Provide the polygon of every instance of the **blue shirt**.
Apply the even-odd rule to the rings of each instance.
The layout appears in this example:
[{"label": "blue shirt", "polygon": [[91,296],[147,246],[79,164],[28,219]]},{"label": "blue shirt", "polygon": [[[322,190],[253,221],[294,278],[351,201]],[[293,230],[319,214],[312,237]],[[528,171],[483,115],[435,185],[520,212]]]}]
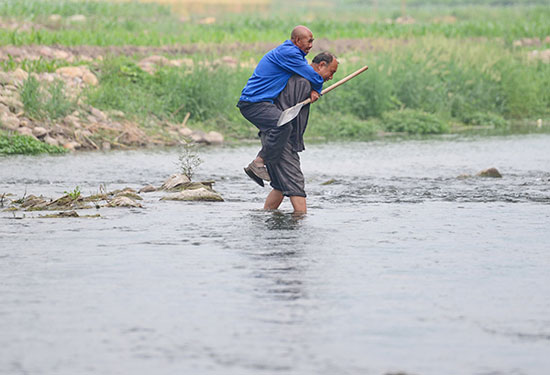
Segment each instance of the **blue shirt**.
[{"label": "blue shirt", "polygon": [[305,78],[311,82],[312,89],[320,93],[324,80],[308,63],[305,57],[306,54],[295,45],[290,40],[286,40],[283,44],[270,51],[261,59],[243,90],[241,95],[240,100],[250,102],[273,101],[285,87],[289,79],[292,75],[297,74]]}]

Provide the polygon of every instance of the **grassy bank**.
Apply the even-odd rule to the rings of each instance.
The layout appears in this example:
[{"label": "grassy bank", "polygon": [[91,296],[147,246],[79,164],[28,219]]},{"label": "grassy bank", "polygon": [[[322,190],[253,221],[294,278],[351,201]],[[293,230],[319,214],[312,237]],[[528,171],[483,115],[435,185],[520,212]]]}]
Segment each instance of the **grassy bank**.
[{"label": "grassy bank", "polygon": [[[502,38],[509,42],[522,37],[544,37],[550,34],[550,7],[540,2],[531,2],[529,6],[523,5],[500,7],[490,6],[491,1],[472,6],[449,7],[436,2],[431,6],[410,5],[406,11],[416,22],[410,24],[394,22],[400,15],[400,10],[391,3],[374,9],[371,3],[346,2],[332,3],[328,8],[293,4],[274,2],[269,11],[258,14],[219,14],[213,23],[204,25],[204,17],[200,15],[182,18],[171,12],[167,6],[129,2],[115,2],[93,1],[79,2],[68,0],[41,1],[37,0],[4,0],[0,5],[0,12],[3,18],[23,20],[27,22],[14,29],[0,29],[0,44],[25,45],[33,44],[90,45],[102,46],[121,45],[140,45],[155,46],[194,43],[258,42],[263,41],[277,42],[288,37],[289,30],[297,24],[306,23],[318,36],[329,39],[377,37],[390,38],[412,38],[433,35],[451,38],[462,37],[475,38],[479,37]],[[70,17],[83,14],[84,19],[76,20]],[[50,19],[51,14],[61,15],[60,19]]]},{"label": "grassy bank", "polygon": [[[460,6],[449,6],[446,0],[425,2],[409,1],[406,13],[414,19],[414,23],[396,21],[401,14],[400,1],[390,1],[379,7],[351,0],[341,0],[324,7],[310,6],[305,13],[305,3],[298,1],[291,15],[283,16],[289,4],[285,2],[273,3],[269,12],[258,14],[219,14],[213,24],[203,24],[201,13],[183,20],[166,6],[128,2],[52,0],[5,0],[0,5],[0,14],[18,27],[0,28],[0,44],[25,45],[161,46],[194,43],[198,46],[210,43],[243,42],[228,53],[241,62],[258,61],[266,51],[250,48],[254,42],[278,43],[287,38],[288,31],[296,24],[305,23],[315,31],[316,36],[346,45],[339,54],[341,64],[334,82],[367,63],[370,68],[367,72],[322,98],[313,108],[308,136],[313,138],[365,140],[382,133],[425,134],[447,133],[469,126],[487,126],[503,130],[519,120],[530,122],[550,118],[550,65],[536,59],[528,59],[528,51],[537,47],[513,46],[512,41],[524,37],[537,37],[540,48],[550,48],[550,43],[544,44],[544,38],[550,35],[550,8],[540,1],[519,1],[511,6],[496,6],[494,1],[485,0],[473,6],[466,0],[460,1]],[[221,57],[214,47],[213,52],[172,52],[169,58],[187,57],[195,60],[192,65],[158,67],[152,75],[138,66],[139,58],[130,54],[118,55],[106,53],[103,59],[85,62],[100,80],[98,86],[87,86],[78,98],[79,103],[107,111],[120,110],[131,120],[139,123],[148,135],[159,132],[163,122],[181,123],[189,112],[189,125],[194,128],[219,131],[231,139],[253,138],[258,131],[241,116],[235,105],[242,89],[253,70],[253,64],[244,64],[233,67],[212,62]],[[48,88],[49,95],[42,97],[37,82],[30,79],[19,91],[27,115],[35,119],[57,120],[74,110],[74,102],[64,95],[61,86],[53,85]],[[11,71],[21,67],[28,72],[54,72],[57,68],[82,62],[59,59],[19,60],[9,56],[0,61],[0,70]],[[85,15],[78,20],[70,18],[74,15]]]},{"label": "grassy bank", "polygon": [[[489,42],[469,41],[429,37],[368,55],[356,54],[344,55],[335,81],[357,69],[365,62],[371,67],[367,72],[327,95],[314,105],[312,122],[316,123],[309,135],[317,137],[364,139],[379,131],[416,134],[443,133],[463,125],[505,127],[517,119],[534,119],[550,117],[550,65],[535,61],[528,61],[522,53],[509,50]],[[186,113],[190,113],[190,123],[208,130],[218,130],[231,137],[242,138],[253,136],[255,131],[241,116],[235,106],[241,90],[253,69],[219,67],[214,69],[197,66],[190,71],[177,68],[162,68],[153,75],[143,72],[131,58],[120,57],[107,60],[97,67],[101,84],[88,90],[84,96],[90,105],[106,110],[119,110],[133,114],[143,122],[150,116],[176,122],[182,121]]]}]

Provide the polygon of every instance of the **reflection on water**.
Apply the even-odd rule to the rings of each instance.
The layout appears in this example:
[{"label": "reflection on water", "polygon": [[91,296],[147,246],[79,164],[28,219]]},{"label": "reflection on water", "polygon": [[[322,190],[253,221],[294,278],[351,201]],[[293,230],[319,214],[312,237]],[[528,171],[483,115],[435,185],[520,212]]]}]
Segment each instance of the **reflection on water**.
[{"label": "reflection on water", "polygon": [[[195,178],[216,180],[215,187],[226,200],[222,203],[175,202],[161,201],[162,192],[143,194],[143,209],[99,208],[100,219],[41,219],[36,212],[18,212],[19,221],[10,212],[0,211],[0,374],[238,374],[366,374],[400,373],[429,375],[454,374],[545,375],[550,367],[550,298],[550,281],[547,233],[550,222],[550,134],[473,139],[469,138],[390,142],[309,145],[302,158],[308,196],[308,215],[295,217],[287,198],[277,212],[260,210],[269,189],[261,189],[241,171],[258,146],[203,149],[204,162]],[[58,196],[78,185],[86,196],[105,183],[109,189],[161,184],[174,170],[178,150],[136,151],[32,157],[0,157],[0,194]],[[456,178],[495,166],[503,173],[503,179]]]},{"label": "reflection on water", "polygon": [[306,214],[296,213],[288,213],[282,212],[278,210],[275,210],[268,213],[270,214],[266,216],[265,212],[262,212],[263,219],[259,221],[261,226],[268,230],[295,230],[300,229],[300,222],[306,218]]}]

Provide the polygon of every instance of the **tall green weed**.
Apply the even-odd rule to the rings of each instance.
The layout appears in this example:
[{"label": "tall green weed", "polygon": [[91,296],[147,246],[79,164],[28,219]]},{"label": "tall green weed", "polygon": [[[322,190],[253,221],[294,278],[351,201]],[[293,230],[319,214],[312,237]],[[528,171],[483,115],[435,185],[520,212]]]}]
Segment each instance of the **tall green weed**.
[{"label": "tall green weed", "polygon": [[43,85],[31,74],[28,79],[25,81],[20,90],[20,95],[26,114],[35,119],[43,119],[48,118],[53,119],[57,119],[65,116],[76,108],[76,104],[66,96],[65,87],[63,82],[59,80]]}]

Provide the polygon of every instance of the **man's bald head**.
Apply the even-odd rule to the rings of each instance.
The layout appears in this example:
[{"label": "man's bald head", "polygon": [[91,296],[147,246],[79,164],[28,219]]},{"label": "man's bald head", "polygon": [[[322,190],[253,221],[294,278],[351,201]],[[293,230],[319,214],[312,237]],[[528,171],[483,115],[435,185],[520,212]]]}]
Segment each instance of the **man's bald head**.
[{"label": "man's bald head", "polygon": [[306,54],[307,54],[312,47],[314,39],[311,30],[305,26],[299,25],[292,30],[291,35],[291,41],[301,50]]},{"label": "man's bald head", "polygon": [[312,34],[311,30],[305,26],[301,25],[298,25],[292,30],[291,35],[291,40],[293,41],[298,38],[306,37],[310,34]]}]

